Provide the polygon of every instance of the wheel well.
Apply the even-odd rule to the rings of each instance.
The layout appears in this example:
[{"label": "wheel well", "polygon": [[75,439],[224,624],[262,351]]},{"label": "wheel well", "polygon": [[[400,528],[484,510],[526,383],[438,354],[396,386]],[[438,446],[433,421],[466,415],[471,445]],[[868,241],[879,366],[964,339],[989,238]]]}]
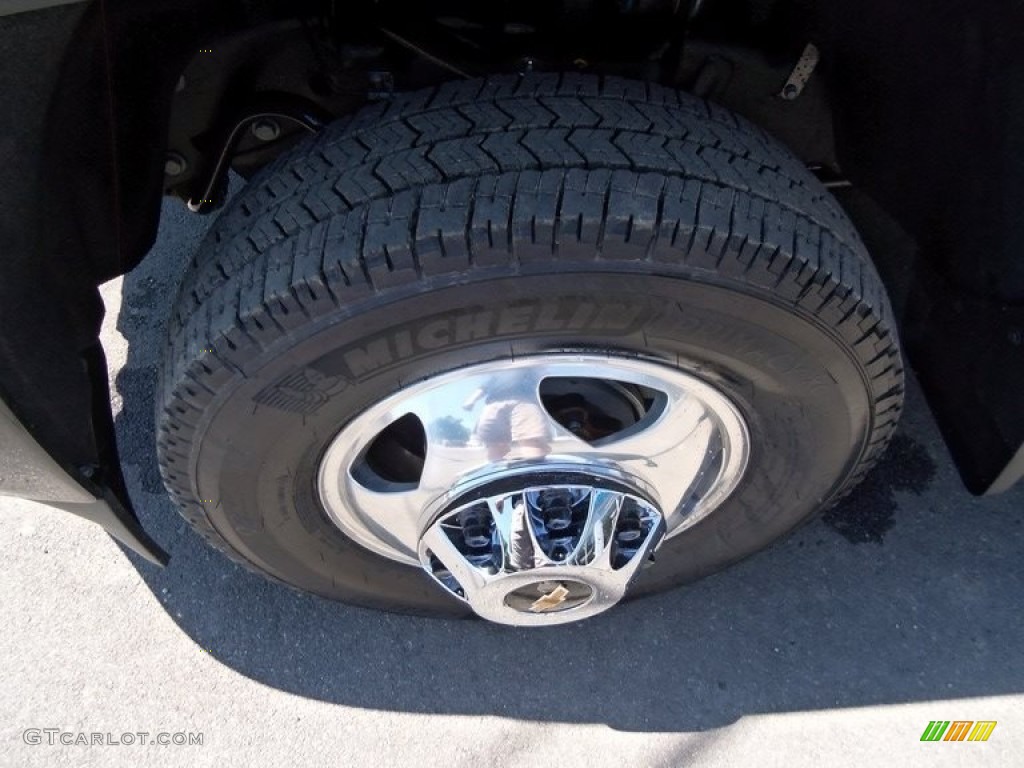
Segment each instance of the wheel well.
[{"label": "wheel well", "polygon": [[368,103],[451,79],[509,73],[572,71],[647,80],[693,92],[740,114],[773,133],[807,163],[833,181],[838,175],[826,78],[812,64],[786,94],[787,81],[807,49],[817,57],[815,17],[794,14],[791,1],[759,2],[662,0],[610,3],[597,0],[487,4],[440,0],[409,9],[393,2],[305,5],[300,16],[293,9],[239,20],[239,24],[197,46],[176,81],[168,130],[164,190],[204,210],[215,210],[225,189],[220,176],[228,165],[246,177],[290,146],[318,121],[351,114]]}]

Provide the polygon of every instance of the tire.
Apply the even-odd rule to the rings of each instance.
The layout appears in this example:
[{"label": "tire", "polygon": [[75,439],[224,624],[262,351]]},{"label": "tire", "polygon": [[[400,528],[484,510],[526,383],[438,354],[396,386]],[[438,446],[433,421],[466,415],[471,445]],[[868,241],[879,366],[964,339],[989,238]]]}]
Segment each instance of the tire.
[{"label": "tire", "polygon": [[158,408],[158,449],[163,482],[188,521],[214,546],[245,566],[303,590],[361,605],[423,614],[460,615],[467,611],[420,570],[370,553],[345,537],[328,519],[317,498],[314,479],[320,455],[346,421],[406,383],[472,364],[542,351],[596,349],[653,360],[688,370],[724,391],[746,417],[751,439],[750,460],[741,484],[712,515],[661,546],[656,564],[641,574],[631,594],[645,594],[697,579],[752,554],[827,507],[857,483],[884,449],[897,423],[903,400],[902,364],[890,306],[861,240],[835,200],[791,154],[759,129],[716,106],[656,85],[574,75],[545,75],[458,82],[382,102],[336,124],[263,170],[224,210],[186,274],[171,323]]}]

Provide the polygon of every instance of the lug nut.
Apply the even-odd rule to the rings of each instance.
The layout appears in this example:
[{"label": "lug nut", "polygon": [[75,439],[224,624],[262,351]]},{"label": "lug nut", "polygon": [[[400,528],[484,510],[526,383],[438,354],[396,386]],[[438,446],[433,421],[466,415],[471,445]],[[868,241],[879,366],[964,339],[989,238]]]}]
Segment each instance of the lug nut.
[{"label": "lug nut", "polygon": [[616,535],[617,539],[621,542],[631,542],[641,538],[643,532],[640,521],[635,517],[620,521]]},{"label": "lug nut", "polygon": [[475,526],[472,528],[463,528],[463,534],[464,540],[467,546],[474,549],[479,549],[488,546],[491,540],[488,528],[481,526]]},{"label": "lug nut", "polygon": [[627,500],[623,505],[618,522],[615,535],[619,543],[635,542],[643,536],[644,530],[643,524],[639,514],[635,503],[631,500]]},{"label": "lug nut", "polygon": [[459,519],[464,542],[470,549],[479,549],[489,546],[491,542],[490,520],[489,515],[479,509],[469,509],[460,514]]},{"label": "lug nut", "polygon": [[570,526],[572,521],[572,510],[567,506],[561,506],[544,510],[546,528],[552,531],[559,531],[564,530]]}]

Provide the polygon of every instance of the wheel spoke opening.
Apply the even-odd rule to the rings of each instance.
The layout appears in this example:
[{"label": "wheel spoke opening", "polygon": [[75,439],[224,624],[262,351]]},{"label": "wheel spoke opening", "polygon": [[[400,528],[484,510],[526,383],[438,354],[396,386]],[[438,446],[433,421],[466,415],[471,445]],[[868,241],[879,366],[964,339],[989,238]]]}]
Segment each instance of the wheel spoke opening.
[{"label": "wheel spoke opening", "polygon": [[352,477],[363,486],[378,493],[401,492],[415,488],[420,483],[427,454],[427,442],[426,431],[422,422],[414,413],[408,413],[390,424],[375,436],[363,452],[351,466]]},{"label": "wheel spoke opening", "polygon": [[539,395],[544,409],[553,420],[576,437],[593,446],[598,446],[635,430],[637,426],[650,420],[663,405],[666,399],[664,394],[648,387],[612,379],[581,377],[554,376],[544,378],[539,385]]}]

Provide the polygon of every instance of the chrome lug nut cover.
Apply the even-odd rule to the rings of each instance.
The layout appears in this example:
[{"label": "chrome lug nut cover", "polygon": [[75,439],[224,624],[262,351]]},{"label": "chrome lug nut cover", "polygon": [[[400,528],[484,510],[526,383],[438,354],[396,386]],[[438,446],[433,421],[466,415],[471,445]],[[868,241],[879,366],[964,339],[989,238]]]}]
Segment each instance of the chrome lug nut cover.
[{"label": "chrome lug nut cover", "polygon": [[420,541],[419,553],[422,565],[445,590],[468,603],[478,616],[499,623],[517,625],[549,625],[579,620],[607,610],[621,600],[634,576],[660,543],[665,533],[664,517],[650,501],[594,478],[595,485],[549,485],[528,487],[475,499],[441,515],[426,531]]}]

